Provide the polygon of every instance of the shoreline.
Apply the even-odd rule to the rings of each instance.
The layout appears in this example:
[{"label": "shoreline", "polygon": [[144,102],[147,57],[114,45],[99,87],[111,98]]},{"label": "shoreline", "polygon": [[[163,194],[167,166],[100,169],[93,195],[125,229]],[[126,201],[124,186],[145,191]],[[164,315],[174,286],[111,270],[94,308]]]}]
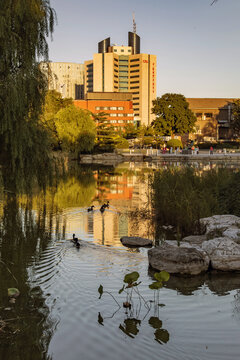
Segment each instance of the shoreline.
[{"label": "shoreline", "polygon": [[94,155],[90,154],[84,155],[80,155],[79,162],[81,164],[107,164],[116,165],[123,162],[156,162],[160,161],[183,162],[201,161],[214,162],[223,162],[227,161],[232,162],[240,162],[240,153],[227,153],[225,154],[221,153],[217,153],[211,154],[204,152],[206,153],[192,154],[152,154],[126,153],[117,154],[115,153],[110,153],[96,154]]}]

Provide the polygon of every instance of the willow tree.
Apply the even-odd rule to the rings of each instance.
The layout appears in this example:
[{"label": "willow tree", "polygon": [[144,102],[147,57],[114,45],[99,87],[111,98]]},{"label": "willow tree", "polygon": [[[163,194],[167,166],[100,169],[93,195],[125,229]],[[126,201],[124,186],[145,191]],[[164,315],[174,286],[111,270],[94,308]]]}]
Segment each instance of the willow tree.
[{"label": "willow tree", "polygon": [[0,161],[2,166],[12,174],[17,170],[22,173],[32,172],[33,175],[37,176],[42,173],[49,161],[48,150],[48,144],[46,132],[39,121],[39,117],[44,99],[47,84],[45,79],[39,68],[39,60],[47,60],[48,56],[48,50],[47,37],[52,34],[54,25],[55,13],[51,7],[49,0],[0,0]]}]

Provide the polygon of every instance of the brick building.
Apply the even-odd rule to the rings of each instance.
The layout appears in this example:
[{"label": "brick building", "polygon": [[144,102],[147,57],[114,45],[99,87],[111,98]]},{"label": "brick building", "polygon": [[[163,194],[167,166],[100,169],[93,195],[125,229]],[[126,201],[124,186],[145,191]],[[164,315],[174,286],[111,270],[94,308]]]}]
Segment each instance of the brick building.
[{"label": "brick building", "polygon": [[85,94],[85,100],[75,100],[74,105],[79,108],[88,110],[95,114],[102,112],[106,114],[106,121],[113,126],[114,126],[115,130],[123,129],[127,124],[134,124],[134,116],[132,100],[132,94],[128,93],[121,93],[93,92]]}]

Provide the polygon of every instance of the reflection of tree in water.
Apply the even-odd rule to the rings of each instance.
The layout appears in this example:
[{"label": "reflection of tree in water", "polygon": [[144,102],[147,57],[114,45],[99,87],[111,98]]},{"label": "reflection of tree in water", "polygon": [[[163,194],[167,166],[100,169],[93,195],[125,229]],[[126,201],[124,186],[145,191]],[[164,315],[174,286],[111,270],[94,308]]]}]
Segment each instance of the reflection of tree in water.
[{"label": "reflection of tree in water", "polygon": [[[24,207],[20,207],[16,197],[14,196],[8,196],[5,200],[0,220],[0,236],[1,240],[0,245],[0,302],[2,306],[0,309],[0,318],[6,321],[7,325],[0,334],[0,358],[5,360],[12,359],[26,360],[39,359],[50,359],[47,355],[47,351],[53,330],[53,322],[49,318],[49,310],[45,303],[40,287],[30,288],[27,269],[31,263],[31,259],[38,253],[45,250],[48,245],[51,238],[51,229],[47,223],[46,218],[46,209],[44,206],[39,212],[37,216],[32,210],[31,201],[27,202]],[[20,295],[15,304],[9,304],[6,290],[10,287],[17,287],[20,291]]]}]

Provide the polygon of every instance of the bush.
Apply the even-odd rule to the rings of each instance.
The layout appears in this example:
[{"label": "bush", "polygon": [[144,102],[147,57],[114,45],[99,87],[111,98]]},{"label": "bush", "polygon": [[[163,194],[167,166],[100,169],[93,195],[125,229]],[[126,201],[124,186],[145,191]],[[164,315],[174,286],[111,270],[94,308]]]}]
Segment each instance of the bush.
[{"label": "bush", "polygon": [[167,147],[170,148],[170,147],[174,148],[174,149],[178,147],[181,148],[183,147],[181,140],[177,139],[172,139],[167,142]]},{"label": "bush", "polygon": [[240,171],[235,173],[229,169],[225,169],[212,170],[201,174],[201,177],[193,168],[185,168],[183,169],[169,169],[156,172],[152,180],[152,202],[158,224],[160,225],[172,225],[176,227],[182,235],[192,234],[201,232],[200,218],[211,216],[215,214],[232,214],[240,216]]}]

